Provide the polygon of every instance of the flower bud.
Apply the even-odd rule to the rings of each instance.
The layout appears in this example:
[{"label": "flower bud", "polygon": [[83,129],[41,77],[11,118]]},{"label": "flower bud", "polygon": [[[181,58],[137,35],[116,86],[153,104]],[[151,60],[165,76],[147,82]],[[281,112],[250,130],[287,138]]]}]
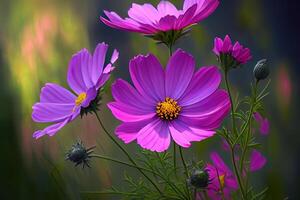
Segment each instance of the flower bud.
[{"label": "flower bud", "polygon": [[209,175],[209,174],[207,170],[195,170],[191,175],[189,183],[196,188],[206,188],[210,182]]},{"label": "flower bud", "polygon": [[253,73],[255,77],[258,81],[263,80],[267,78],[269,76],[270,72],[269,68],[267,64],[267,60],[265,59],[263,59],[259,61],[258,62],[254,68],[254,69]]},{"label": "flower bud", "polygon": [[93,153],[93,149],[96,147],[93,147],[86,149],[82,142],[80,141],[75,144],[73,144],[71,149],[67,152],[66,159],[71,161],[76,164],[74,165],[77,166],[81,164],[82,164],[83,169],[86,166],[90,167],[89,163],[91,158],[90,154]]}]

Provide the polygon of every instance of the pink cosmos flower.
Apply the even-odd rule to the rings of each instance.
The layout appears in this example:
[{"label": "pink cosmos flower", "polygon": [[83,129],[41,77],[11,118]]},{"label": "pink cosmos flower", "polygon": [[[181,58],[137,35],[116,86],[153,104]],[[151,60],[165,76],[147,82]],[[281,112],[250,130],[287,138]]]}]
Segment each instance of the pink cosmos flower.
[{"label": "pink cosmos flower", "polygon": [[255,120],[256,120],[259,125],[259,130],[262,135],[268,135],[269,133],[270,126],[269,124],[269,120],[267,118],[263,118],[260,113],[256,112],[253,116]]},{"label": "pink cosmos flower", "polygon": [[232,191],[234,191],[238,189],[238,184],[234,174],[224,162],[220,156],[215,152],[212,152],[210,156],[211,159],[213,164],[207,164],[206,169],[208,171],[211,182],[208,187],[207,190],[208,195],[210,199],[217,200],[221,200],[222,198],[222,191],[225,199],[230,199],[230,195]]},{"label": "pink cosmos flower", "polygon": [[[238,184],[234,174],[224,162],[220,156],[215,152],[213,152],[210,156],[211,159],[213,164],[207,164],[205,169],[207,170],[209,174],[209,178],[211,181],[207,189],[208,195],[210,199],[217,200],[221,200],[222,198],[222,191],[225,199],[231,199],[230,196],[231,196],[231,192],[234,191],[238,189]],[[254,149],[251,153],[250,157],[249,170],[250,172],[254,172],[259,170],[265,165],[267,161],[265,157],[258,151]],[[243,172],[246,173],[246,171]]]},{"label": "pink cosmos flower", "polygon": [[255,150],[254,149],[251,153],[250,158],[250,162],[249,171],[252,172],[257,171],[264,167],[267,161],[267,160],[259,151]]},{"label": "pink cosmos flower", "polygon": [[108,19],[100,17],[101,21],[110,27],[127,31],[136,32],[141,33],[147,35],[154,35],[160,32],[176,31],[181,30],[194,24],[199,22],[209,16],[216,9],[219,4],[219,0],[185,0],[183,5],[183,9],[179,10],[171,3],[168,1],[163,0],[157,5],[157,9],[152,5],[148,3],[141,5],[133,3],[131,8],[129,9],[128,14],[129,18],[122,19],[117,13],[113,12],[104,11],[104,12]]},{"label": "pink cosmos flower", "polygon": [[150,54],[146,56],[139,55],[130,61],[129,68],[131,77],[134,87],[123,80],[119,79],[112,85],[112,94],[115,100],[107,105],[115,117],[123,122],[115,131],[117,136],[126,143],[136,140],[139,145],[144,148],[153,151],[161,152],[167,150],[170,144],[171,138],[179,145],[186,148],[190,146],[192,141],[200,141],[214,135],[215,129],[219,127],[222,121],[227,114],[230,108],[230,104],[227,92],[218,88],[221,81],[221,75],[217,67],[202,67],[195,73],[195,61],[193,57],[181,50],[177,50],[170,59],[165,70],[154,55]]},{"label": "pink cosmos flower", "polygon": [[213,51],[219,58],[221,62],[232,65],[231,67],[236,67],[241,64],[244,64],[252,58],[250,51],[250,49],[246,48],[244,48],[238,41],[233,44],[229,36],[227,35],[226,34],[224,41],[220,38],[215,38]]},{"label": "pink cosmos flower", "polygon": [[33,105],[32,119],[36,122],[43,123],[55,123],[45,128],[45,129],[36,131],[33,135],[34,138],[39,138],[45,135],[53,136],[63,127],[68,123],[75,119],[80,113],[82,109],[87,108],[98,95],[98,91],[106,82],[109,79],[111,71],[114,69],[113,64],[118,58],[118,53],[115,49],[110,62],[104,69],[104,66],[108,45],[104,43],[98,44],[93,55],[90,54],[87,49],[83,49],[74,55],[70,61],[67,78],[68,84],[75,93],[75,94],[64,88],[54,83],[48,83],[42,88],[40,96],[40,102]]}]

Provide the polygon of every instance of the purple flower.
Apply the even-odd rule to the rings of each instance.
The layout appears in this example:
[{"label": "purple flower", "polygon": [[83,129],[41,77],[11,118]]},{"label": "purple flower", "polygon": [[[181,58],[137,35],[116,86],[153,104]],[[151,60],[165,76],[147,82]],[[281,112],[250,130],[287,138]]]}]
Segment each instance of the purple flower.
[{"label": "purple flower", "polygon": [[134,87],[123,80],[119,79],[112,85],[112,93],[115,101],[107,104],[115,117],[123,122],[116,130],[117,136],[126,143],[136,140],[139,145],[146,149],[159,152],[165,151],[170,146],[171,137],[179,145],[186,148],[190,146],[192,141],[200,141],[214,135],[215,129],[219,127],[222,121],[227,114],[230,108],[230,104],[227,92],[218,88],[221,81],[221,75],[217,67],[203,67],[194,73],[195,67],[195,61],[193,57],[181,50],[177,50],[170,59],[165,71],[154,55],[150,54],[146,56],[139,55],[130,61],[130,74]]},{"label": "purple flower", "polygon": [[249,170],[252,172],[257,171],[264,167],[265,163],[266,165],[267,160],[259,151],[255,150],[254,149],[251,153],[250,160],[250,165]]},{"label": "purple flower", "polygon": [[208,195],[210,199],[217,200],[221,200],[222,198],[222,191],[225,199],[230,199],[230,195],[232,191],[234,191],[238,189],[238,184],[234,174],[233,173],[224,162],[220,156],[217,153],[213,152],[210,156],[211,159],[213,164],[207,164],[206,169],[208,171],[211,182],[208,187]]},{"label": "purple flower", "polygon": [[45,135],[53,136],[64,126],[76,118],[80,113],[82,109],[89,107],[90,103],[97,97],[98,91],[106,82],[110,78],[110,73],[114,68],[112,64],[118,59],[118,52],[114,50],[110,63],[104,68],[105,59],[108,47],[104,42],[100,44],[98,44],[93,55],[90,54],[87,49],[83,49],[74,55],[70,61],[67,78],[68,84],[75,93],[75,95],[66,89],[54,83],[48,83],[42,88],[40,96],[40,102],[34,104],[33,109],[32,118],[35,122],[44,123],[55,123],[45,128],[45,129],[36,131],[32,136],[37,139]]},{"label": "purple flower", "polygon": [[256,120],[259,125],[259,130],[262,135],[268,135],[269,133],[270,126],[269,124],[269,120],[267,118],[263,118],[260,113],[256,112],[253,115],[254,119]]},{"label": "purple flower", "polygon": [[101,21],[110,27],[127,31],[136,32],[141,33],[147,35],[155,35],[161,32],[175,31],[179,31],[184,29],[199,22],[209,16],[216,9],[219,4],[219,0],[184,0],[183,10],[178,10],[173,4],[168,1],[163,0],[158,4],[156,9],[153,5],[148,3],[141,5],[133,3],[131,8],[129,9],[128,14],[129,18],[122,19],[117,13],[113,12],[104,11],[104,12],[108,19],[100,17]]},{"label": "purple flower", "polygon": [[244,48],[238,41],[233,44],[229,36],[227,34],[224,39],[223,41],[221,38],[215,38],[213,52],[216,54],[223,65],[227,65],[224,67],[232,67],[234,68],[240,65],[240,64],[244,64],[252,58],[250,51],[250,49],[246,48]]}]

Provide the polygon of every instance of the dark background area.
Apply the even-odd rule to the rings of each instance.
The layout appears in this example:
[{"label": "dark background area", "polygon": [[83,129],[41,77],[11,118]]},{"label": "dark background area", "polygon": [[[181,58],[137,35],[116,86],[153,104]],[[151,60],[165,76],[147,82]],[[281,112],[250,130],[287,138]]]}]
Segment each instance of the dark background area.
[{"label": "dark background area", "polygon": [[[140,35],[111,29],[100,22],[99,17],[104,9],[113,10],[124,15],[132,2],[142,3],[147,1],[112,0],[108,1],[100,0],[63,0],[0,0],[0,122],[1,138],[0,142],[1,162],[0,168],[1,186],[0,198],[22,200],[80,199],[80,191],[99,191],[114,185],[121,185],[124,168],[107,162],[94,161],[92,169],[82,170],[73,166],[64,160],[65,152],[79,138],[85,142],[87,146],[97,145],[98,152],[118,156],[114,147],[101,133],[93,116],[77,120],[65,128],[52,138],[45,137],[37,141],[32,138],[33,130],[43,127],[32,122],[31,117],[31,107],[38,98],[40,88],[47,82],[55,82],[65,86],[67,85],[65,80],[68,62],[72,54],[84,47],[90,48],[91,52],[98,42],[104,41],[121,52],[115,76],[129,80],[128,63],[133,56],[142,53],[152,52],[166,64],[167,49]],[[227,34],[252,50],[253,58],[246,66],[232,73],[230,77],[236,91],[243,95],[249,94],[249,86],[252,76],[252,68],[259,59],[265,58],[269,60],[271,71],[271,94],[265,99],[266,115],[271,121],[271,134],[262,140],[264,153],[268,159],[267,165],[262,171],[255,173],[253,180],[258,187],[269,186],[268,199],[300,199],[298,176],[300,166],[299,95],[299,65],[300,27],[299,18],[300,2],[295,0],[223,0],[217,10],[208,18],[194,27],[190,36],[181,40],[177,46],[193,54],[197,61],[198,66],[217,64],[216,60],[211,51],[214,37],[223,37]],[[205,142],[193,145],[193,154],[202,159],[206,159],[209,152],[216,149],[218,138],[213,138]],[[101,106],[102,115],[112,132],[117,123],[106,108]],[[104,102],[111,100],[110,94],[106,94]],[[128,145],[133,151],[138,148],[135,144]],[[175,1],[180,8],[182,0]],[[158,1],[151,0],[155,5]]]}]

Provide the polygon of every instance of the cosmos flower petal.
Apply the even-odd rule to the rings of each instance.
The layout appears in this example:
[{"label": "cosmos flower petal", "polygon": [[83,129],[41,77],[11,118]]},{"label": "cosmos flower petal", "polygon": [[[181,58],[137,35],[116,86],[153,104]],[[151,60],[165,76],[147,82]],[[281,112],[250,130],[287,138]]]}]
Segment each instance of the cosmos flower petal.
[{"label": "cosmos flower petal", "polygon": [[92,100],[93,101],[97,96],[98,92],[96,88],[97,87],[93,87],[89,89],[88,90],[86,93],[87,96],[85,100],[84,101],[83,103],[82,101],[81,107],[85,108],[89,106]]},{"label": "cosmos flower petal", "polygon": [[112,63],[110,64],[113,64],[117,61],[119,57],[119,53],[118,50],[114,49],[110,62]]},{"label": "cosmos flower petal", "polygon": [[163,0],[158,4],[157,9],[161,17],[165,16],[166,15],[172,15],[177,17],[180,13],[174,5],[168,1],[164,0]]},{"label": "cosmos flower petal", "polygon": [[194,71],[195,67],[195,61],[193,57],[187,53],[179,49],[174,53],[170,59],[166,69],[166,96],[176,99],[180,98],[183,93],[184,93],[190,82],[193,76]]},{"label": "cosmos flower petal", "polygon": [[152,99],[153,103],[157,103],[158,101],[162,101],[165,97],[164,81],[164,77],[165,77],[163,69],[161,65],[155,56],[151,54],[150,54],[146,56],[138,56],[131,60],[129,66],[131,78],[134,85],[138,91],[142,96],[144,96],[148,97]]},{"label": "cosmos flower petal", "polygon": [[52,83],[48,83],[42,88],[40,96],[40,102],[43,103],[64,103],[62,104],[69,103],[74,103],[76,99],[76,96],[66,89],[56,84]]},{"label": "cosmos flower petal", "polygon": [[141,5],[134,3],[133,3],[131,8],[130,8],[128,12],[128,16],[132,19],[140,23],[147,24],[154,24],[157,19],[158,19],[159,14],[157,10],[150,4],[145,4]]},{"label": "cosmos flower petal", "polygon": [[151,118],[143,121],[134,122],[130,122],[124,123],[118,126],[115,131],[116,135],[127,144],[135,140],[137,137],[139,131],[148,124],[154,120]]},{"label": "cosmos flower petal", "polygon": [[159,27],[158,29],[162,31],[166,31],[172,29],[176,28],[175,27],[175,25],[177,18],[174,16],[167,15],[167,16],[162,17],[159,21],[158,25]]},{"label": "cosmos flower petal", "polygon": [[179,16],[177,22],[176,20],[176,24],[174,28],[175,30],[179,30],[190,25],[193,25],[193,17],[197,9],[197,5],[196,4],[194,5],[187,10],[184,14],[182,14]]},{"label": "cosmos flower petal", "polygon": [[88,66],[90,63],[91,56],[87,50],[88,49],[83,49],[80,51],[72,56],[72,58],[69,64],[67,79],[69,85],[75,93],[79,94],[86,91],[88,88],[88,86],[92,85],[92,81],[88,73]]},{"label": "cosmos flower petal", "polygon": [[108,21],[105,17],[100,17],[100,19],[103,23],[112,28],[114,28],[126,31],[131,31],[140,33],[144,34],[151,33],[151,31],[143,30],[137,22],[132,22],[132,20],[125,20],[120,18],[120,17],[116,19],[113,18],[112,15],[117,13],[104,11],[106,15],[109,19]]},{"label": "cosmos flower petal", "polygon": [[189,117],[181,115],[179,117],[180,121],[181,120],[189,126],[200,129],[207,130],[213,130],[219,127],[221,124],[225,116],[227,116],[230,110],[230,105],[225,105],[227,106],[223,106],[218,112],[208,114],[204,116],[198,117]]},{"label": "cosmos flower petal", "polygon": [[259,129],[260,133],[264,135],[268,135],[269,133],[270,128],[269,121],[267,118],[263,118],[259,112],[257,112],[253,114],[254,119],[256,120],[259,125]]},{"label": "cosmos flower petal", "polygon": [[137,91],[137,90],[130,85],[130,84],[125,81],[121,79],[119,79],[115,81],[112,86],[112,94],[115,100],[119,102],[121,102],[128,105],[137,107],[141,109],[146,110],[152,111],[153,109],[153,105],[148,101],[152,102],[151,101],[149,98],[141,96]]},{"label": "cosmos flower petal", "polygon": [[206,18],[210,15],[215,11],[219,4],[219,0],[208,0],[204,1],[201,2],[203,2],[202,6],[200,3],[197,4],[198,6],[196,13],[193,20],[194,22],[198,22]]},{"label": "cosmos flower petal", "polygon": [[206,136],[202,136],[204,135],[194,133],[187,125],[179,120],[175,120],[175,121],[170,122],[169,129],[172,137],[175,142],[179,145],[186,148],[190,146],[192,141],[200,141],[206,138]]},{"label": "cosmos flower petal", "polygon": [[194,75],[188,87],[185,91],[181,98],[179,99],[180,105],[184,106],[191,105],[200,101],[204,99],[214,93],[218,88],[221,82],[221,74],[218,68],[214,66],[210,67],[201,67]]},{"label": "cosmos flower petal", "polygon": [[209,115],[223,110],[230,106],[230,102],[229,98],[228,93],[224,90],[219,89],[209,96],[201,101],[191,105],[183,107],[181,114],[181,115],[189,117],[201,117]]},{"label": "cosmos flower petal", "polygon": [[90,72],[89,76],[93,79],[92,80],[94,86],[98,81],[98,80],[101,75],[103,71],[104,63],[106,58],[106,54],[108,49],[108,45],[104,43],[99,43],[96,47],[96,48],[92,57],[92,62],[90,66],[89,72]]},{"label": "cosmos flower petal", "polygon": [[34,138],[37,139],[45,135],[53,136],[62,128],[68,123],[70,119],[68,118],[67,117],[64,121],[51,125],[42,130],[40,130],[36,131],[33,135]]},{"label": "cosmos flower petal", "polygon": [[255,150],[253,150],[250,157],[250,171],[255,171],[259,170],[264,167],[265,163],[266,165],[267,160],[259,151]]},{"label": "cosmos flower petal", "polygon": [[145,111],[145,110],[135,107],[124,104],[120,102],[112,102],[108,104],[107,105],[112,112],[116,118],[124,122],[131,122],[142,121],[151,118],[156,115],[154,112]]},{"label": "cosmos flower petal", "polygon": [[32,117],[33,121],[42,123],[53,122],[60,122],[64,120],[71,115],[72,115],[74,107],[75,107],[75,103],[70,104],[52,103],[37,103],[33,106],[32,110],[33,109]]},{"label": "cosmos flower petal", "polygon": [[231,170],[228,167],[224,162],[220,156],[216,152],[212,152],[210,155],[210,159],[211,159],[215,167],[221,170],[226,172],[230,172],[230,174],[232,174]]},{"label": "cosmos flower petal", "polygon": [[170,144],[170,135],[167,124],[158,119],[155,120],[151,122],[139,131],[137,138],[137,141],[140,146],[145,149],[152,150],[150,151],[162,152],[168,149],[168,148]]}]

